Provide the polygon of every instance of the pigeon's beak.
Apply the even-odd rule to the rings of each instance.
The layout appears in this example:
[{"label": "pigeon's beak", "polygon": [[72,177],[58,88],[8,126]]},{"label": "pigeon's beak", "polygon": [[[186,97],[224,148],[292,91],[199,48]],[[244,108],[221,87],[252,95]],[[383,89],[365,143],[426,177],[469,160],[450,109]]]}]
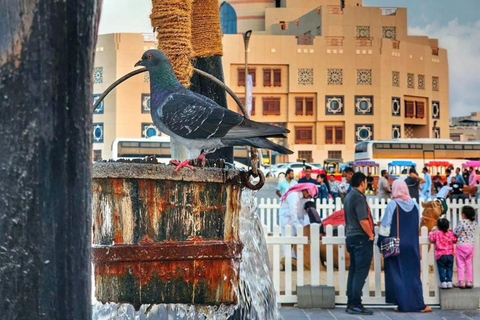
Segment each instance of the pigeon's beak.
[{"label": "pigeon's beak", "polygon": [[142,62],[143,64],[143,60],[140,60],[136,63],[135,63],[134,67],[141,66],[143,66]]}]

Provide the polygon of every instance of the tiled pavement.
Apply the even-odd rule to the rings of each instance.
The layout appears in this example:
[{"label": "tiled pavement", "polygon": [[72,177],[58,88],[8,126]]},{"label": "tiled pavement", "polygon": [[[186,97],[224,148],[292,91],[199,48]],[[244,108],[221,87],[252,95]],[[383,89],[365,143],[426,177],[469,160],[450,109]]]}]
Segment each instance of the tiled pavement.
[{"label": "tiled pavement", "polygon": [[373,320],[412,320],[416,319],[425,320],[469,320],[471,319],[480,320],[480,310],[458,311],[434,309],[432,313],[402,313],[396,312],[391,308],[368,308],[374,310],[374,315],[366,316],[350,315],[345,312],[345,308],[325,309],[301,309],[293,307],[281,307],[279,311],[284,320],[333,320],[337,319],[342,320],[354,320],[358,319]]}]

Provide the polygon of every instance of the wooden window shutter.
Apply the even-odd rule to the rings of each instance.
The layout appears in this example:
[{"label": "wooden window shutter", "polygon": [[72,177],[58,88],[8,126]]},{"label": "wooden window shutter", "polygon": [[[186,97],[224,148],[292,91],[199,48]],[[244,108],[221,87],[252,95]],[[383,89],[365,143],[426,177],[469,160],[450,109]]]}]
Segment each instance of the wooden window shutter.
[{"label": "wooden window shutter", "polygon": [[270,86],[272,85],[271,76],[271,70],[270,68],[266,68],[264,69],[263,70],[263,78],[264,86]]},{"label": "wooden window shutter", "polygon": [[297,98],[299,97],[295,98],[295,115],[303,115],[303,98]]},{"label": "wooden window shutter", "polygon": [[307,116],[309,115],[313,115],[314,113],[314,99],[312,98],[305,98],[305,112]]},{"label": "wooden window shutter", "polygon": [[275,69],[273,70],[274,76],[274,86],[281,86],[281,69]]},{"label": "wooden window shutter", "polygon": [[238,68],[237,71],[238,78],[238,82],[237,85],[240,86],[245,86],[245,69]]},{"label": "wooden window shutter", "polygon": [[414,111],[415,106],[414,101],[409,101],[405,100],[405,117],[412,118],[414,117],[414,115],[415,109]]},{"label": "wooden window shutter", "polygon": [[421,118],[422,120],[425,116],[425,104],[424,102],[416,101],[416,118]]},{"label": "wooden window shutter", "polygon": [[344,144],[344,127],[335,127],[335,144]]},{"label": "wooden window shutter", "polygon": [[333,138],[333,127],[329,126],[326,126],[325,129],[325,144],[332,144],[334,143]]}]

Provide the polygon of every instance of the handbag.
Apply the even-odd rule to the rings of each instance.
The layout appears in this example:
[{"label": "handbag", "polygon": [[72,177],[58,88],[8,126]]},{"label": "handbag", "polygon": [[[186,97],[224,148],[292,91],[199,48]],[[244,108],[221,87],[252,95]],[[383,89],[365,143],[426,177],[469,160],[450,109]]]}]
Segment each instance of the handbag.
[{"label": "handbag", "polygon": [[399,222],[399,208],[397,203],[397,232],[396,237],[387,237],[381,240],[380,250],[385,259],[386,258],[398,256],[400,253],[400,243]]}]

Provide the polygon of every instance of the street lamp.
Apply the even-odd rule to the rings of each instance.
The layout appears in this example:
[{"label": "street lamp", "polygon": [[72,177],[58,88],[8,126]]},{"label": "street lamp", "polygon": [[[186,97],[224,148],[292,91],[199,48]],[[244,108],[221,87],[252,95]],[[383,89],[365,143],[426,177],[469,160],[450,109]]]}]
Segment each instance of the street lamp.
[{"label": "street lamp", "polygon": [[248,47],[249,43],[252,32],[252,30],[249,30],[244,33],[243,37],[244,41],[245,57],[245,99],[244,97],[245,104],[245,108],[248,112],[248,101],[247,103],[248,95]]}]

